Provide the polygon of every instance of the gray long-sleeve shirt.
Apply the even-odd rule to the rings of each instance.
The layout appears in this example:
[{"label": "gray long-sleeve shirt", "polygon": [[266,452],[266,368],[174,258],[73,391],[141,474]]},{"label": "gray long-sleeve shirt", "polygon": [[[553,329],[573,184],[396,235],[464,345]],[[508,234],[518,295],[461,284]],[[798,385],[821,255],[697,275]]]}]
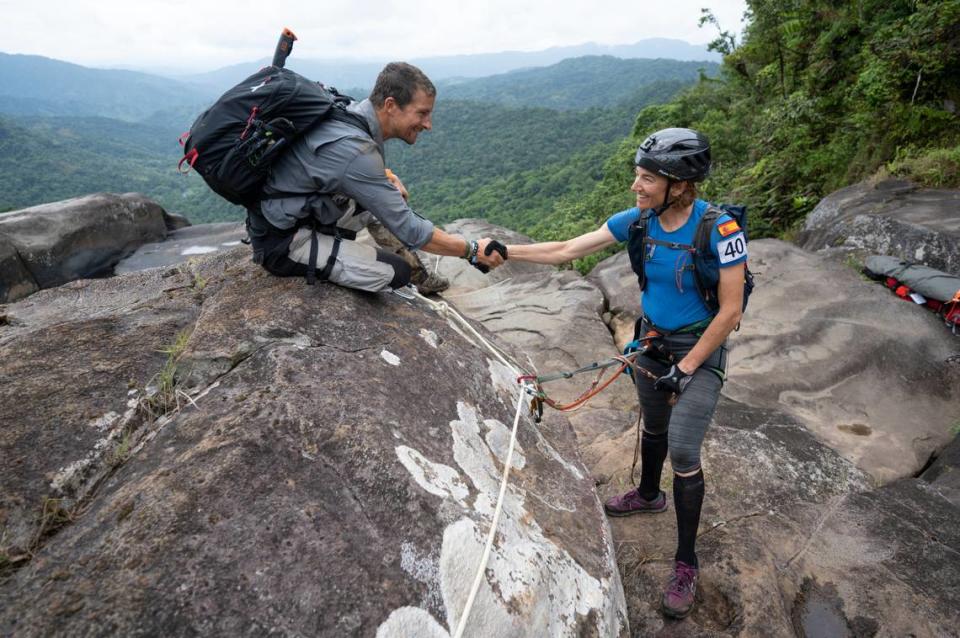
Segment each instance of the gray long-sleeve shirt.
[{"label": "gray long-sleeve shirt", "polygon": [[261,211],[269,222],[280,229],[293,228],[299,220],[313,214],[322,224],[334,224],[345,212],[334,203],[333,197],[339,195],[354,200],[359,208],[370,212],[403,243],[411,248],[420,248],[430,240],[435,225],[414,212],[385,175],[383,135],[372,104],[367,100],[349,104],[348,110],[366,120],[373,137],[358,127],[338,120],[328,119],[303,135],[276,163],[265,187],[264,193],[315,193],[327,196],[315,199],[311,209],[305,210],[306,196],[262,200]]}]

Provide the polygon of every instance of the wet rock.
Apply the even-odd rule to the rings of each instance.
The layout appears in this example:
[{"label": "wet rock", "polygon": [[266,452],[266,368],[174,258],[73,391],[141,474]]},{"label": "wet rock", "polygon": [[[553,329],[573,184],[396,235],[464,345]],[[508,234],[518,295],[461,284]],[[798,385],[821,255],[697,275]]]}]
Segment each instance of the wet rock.
[{"label": "wet rock", "polygon": [[864,182],[841,189],[823,199],[809,216],[797,240],[800,246],[809,250],[838,247],[864,254],[883,254],[951,273],[960,273],[960,217],[955,213],[960,205],[960,190],[920,188],[909,182],[900,180],[886,180],[878,183]]},{"label": "wet rock", "polygon": [[[116,410],[128,400],[127,379],[143,380],[166,365],[166,355],[150,356],[164,340],[155,333],[186,321],[190,336],[174,360],[174,390],[190,395],[157,418],[146,418],[131,430],[126,457],[98,479],[62,525],[46,533],[29,560],[8,567],[0,584],[0,633],[26,636],[123,634],[448,635],[459,620],[491,523],[517,401],[513,373],[462,335],[463,330],[417,302],[273,277],[249,263],[245,247],[196,263],[196,270],[160,269],[83,283],[84,302],[77,307],[77,287],[44,291],[8,308],[22,324],[0,329],[7,356],[3,356],[3,408],[17,402],[18,414],[0,427],[5,459],[13,456],[35,470],[22,477],[4,465],[2,493],[27,502],[50,487],[46,472],[56,472],[63,460],[48,450],[86,454],[102,421],[63,424],[70,415]],[[466,635],[627,635],[626,613],[609,530],[568,422],[558,418],[538,427],[522,415],[498,532]],[[37,406],[27,391],[44,377],[25,378],[65,344],[59,339],[80,338],[76,353],[49,381],[55,397]],[[93,377],[69,389],[68,375]]]},{"label": "wet rock", "polygon": [[39,288],[50,288],[73,280],[110,275],[116,262],[134,251],[139,245],[164,238],[167,232],[162,207],[138,194],[115,195],[102,193],[33,207],[0,215],[0,240],[14,248],[29,275],[5,283],[0,302],[17,300],[34,285]]},{"label": "wet rock", "polygon": [[213,224],[189,225],[171,231],[163,241],[141,245],[133,254],[118,262],[114,269],[114,274],[122,274],[146,269],[179,264],[202,255],[207,255],[228,250],[241,244],[241,240],[247,237],[244,222],[227,222]]}]

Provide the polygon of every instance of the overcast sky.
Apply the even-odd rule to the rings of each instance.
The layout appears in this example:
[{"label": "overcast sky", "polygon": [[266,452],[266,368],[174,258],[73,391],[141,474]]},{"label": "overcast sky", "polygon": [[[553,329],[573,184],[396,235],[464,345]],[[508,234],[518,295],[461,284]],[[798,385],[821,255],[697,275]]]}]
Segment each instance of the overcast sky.
[{"label": "overcast sky", "polygon": [[122,66],[205,70],[270,56],[281,28],[290,27],[298,36],[297,55],[312,58],[409,59],[438,55],[478,53],[512,50],[530,51],[581,43],[626,44],[653,37],[675,38],[697,44],[712,40],[716,30],[696,27],[702,7],[711,7],[725,29],[739,32],[746,0],[473,0],[469,2],[418,0],[103,0],[0,0],[0,52],[36,54],[91,66]]}]

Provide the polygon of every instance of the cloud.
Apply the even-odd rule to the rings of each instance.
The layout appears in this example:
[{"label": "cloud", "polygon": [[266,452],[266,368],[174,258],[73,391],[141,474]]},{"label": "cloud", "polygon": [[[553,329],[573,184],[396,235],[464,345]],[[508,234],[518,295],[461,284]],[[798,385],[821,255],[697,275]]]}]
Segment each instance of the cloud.
[{"label": "cloud", "polygon": [[[591,42],[620,45],[654,37],[670,37],[701,44],[713,38],[713,32],[696,28],[704,0],[609,0],[591,3],[580,0],[489,0],[472,2],[421,0],[355,0],[351,2],[304,2],[300,0],[275,0],[268,4],[246,0],[48,0],[39,5],[19,0],[0,0],[0,49],[8,53],[30,53],[91,65],[120,65],[208,69],[269,56],[282,27],[290,27],[298,34],[297,55],[313,58],[407,59],[438,55],[538,49]],[[746,0],[716,0],[709,3],[726,28],[739,31]]]}]

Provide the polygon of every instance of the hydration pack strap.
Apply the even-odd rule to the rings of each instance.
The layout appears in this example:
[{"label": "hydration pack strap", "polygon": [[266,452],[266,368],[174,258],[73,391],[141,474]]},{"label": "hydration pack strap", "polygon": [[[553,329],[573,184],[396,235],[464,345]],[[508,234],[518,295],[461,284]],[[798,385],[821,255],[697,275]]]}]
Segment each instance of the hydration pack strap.
[{"label": "hydration pack strap", "polygon": [[692,245],[675,242],[671,242],[655,239],[648,236],[644,238],[644,244],[651,244],[659,246],[662,246],[676,250],[686,251],[691,253],[696,252],[696,248]]}]

